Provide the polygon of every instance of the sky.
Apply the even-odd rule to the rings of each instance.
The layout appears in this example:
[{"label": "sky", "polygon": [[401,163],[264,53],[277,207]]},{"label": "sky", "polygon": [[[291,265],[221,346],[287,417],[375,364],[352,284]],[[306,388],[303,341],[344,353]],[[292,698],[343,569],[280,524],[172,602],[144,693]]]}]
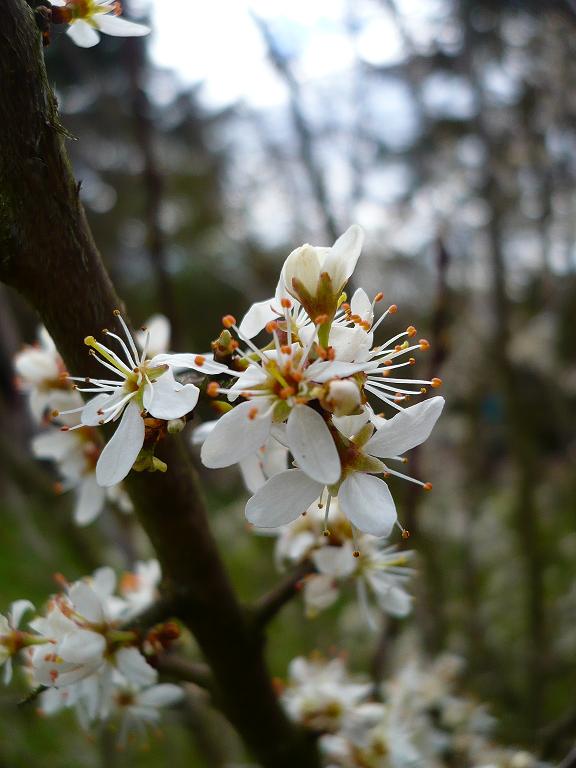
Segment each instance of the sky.
[{"label": "sky", "polygon": [[[355,60],[355,48],[363,60],[376,64],[396,63],[402,59],[402,44],[392,20],[383,15],[381,4],[367,2],[356,5],[344,0],[276,0],[163,0],[152,5],[153,33],[151,55],[157,64],[175,70],[184,84],[204,83],[202,97],[210,106],[221,107],[241,100],[253,107],[269,107],[285,101],[285,89],[267,62],[265,45],[251,14],[255,14],[269,23],[276,39],[282,46],[285,53],[294,57],[298,76],[301,82],[335,75],[350,68]],[[358,29],[355,39],[351,39],[344,26],[347,21]],[[422,0],[411,0],[416,6]],[[360,14],[355,10],[361,6]]]}]

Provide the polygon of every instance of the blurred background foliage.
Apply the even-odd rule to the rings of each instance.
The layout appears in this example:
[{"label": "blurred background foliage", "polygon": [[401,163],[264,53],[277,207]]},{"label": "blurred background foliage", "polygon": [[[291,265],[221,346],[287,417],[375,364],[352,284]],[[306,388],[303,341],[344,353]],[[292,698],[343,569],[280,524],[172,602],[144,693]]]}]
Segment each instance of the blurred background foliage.
[{"label": "blurred background foliage", "polygon": [[[487,702],[500,721],[500,740],[526,746],[551,759],[562,757],[576,736],[576,489],[574,432],[576,399],[576,98],[576,9],[571,0],[541,3],[518,0],[352,0],[332,3],[329,15],[297,3],[298,24],[283,7],[242,11],[260,39],[262,76],[273,82],[275,96],[264,104],[245,98],[217,102],[207,97],[206,82],[190,83],[149,56],[152,39],[105,39],[94,49],[80,50],[58,31],[45,55],[66,128],[78,139],[68,146],[97,244],[135,324],[160,311],[173,322],[173,348],[203,351],[218,333],[222,314],[242,315],[251,302],[272,294],[283,258],[301,242],[328,244],[353,221],[365,227],[368,243],[356,276],[357,283],[399,305],[398,327],[414,323],[433,345],[419,370],[443,377],[448,408],[429,444],[412,455],[410,471],[434,482],[432,495],[395,484],[399,514],[420,557],[414,616],[401,622],[389,621],[378,638],[367,630],[352,595],[315,621],[306,621],[298,599],[274,622],[268,652],[274,675],[284,675],[289,658],[316,648],[347,650],[353,670],[390,669],[403,648],[417,646],[430,655],[449,649],[466,659],[465,689]],[[2,394],[0,605],[22,595],[41,603],[50,591],[55,569],[74,579],[105,561],[127,568],[135,551],[147,555],[146,545],[130,521],[110,513],[86,530],[72,527],[69,498],[54,496],[49,469],[33,463],[27,448],[32,429],[23,400],[13,386],[10,356],[35,336],[37,319],[16,295],[2,291],[0,343]],[[37,719],[33,704],[14,708],[14,691],[0,691],[0,766],[30,765],[30,754],[49,766],[207,765],[223,725],[196,700],[174,716],[192,726],[187,733],[168,718],[164,736],[146,752],[115,753],[109,734],[90,741],[67,718]],[[242,597],[250,601],[275,582],[271,541],[244,530],[243,491],[235,471],[205,473],[216,535]],[[203,36],[205,5],[190,2],[184,19],[174,10],[172,24],[193,26]],[[155,12],[140,1],[124,9],[133,16]],[[223,50],[220,78],[238,65]]]}]

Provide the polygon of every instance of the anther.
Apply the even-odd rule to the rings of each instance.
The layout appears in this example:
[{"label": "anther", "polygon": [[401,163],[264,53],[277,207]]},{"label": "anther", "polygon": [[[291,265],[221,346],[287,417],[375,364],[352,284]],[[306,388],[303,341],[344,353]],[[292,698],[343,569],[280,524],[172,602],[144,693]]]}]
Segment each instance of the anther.
[{"label": "anther", "polygon": [[391,304],[388,309],[388,313],[393,314],[397,312],[398,310],[398,308],[396,304]]},{"label": "anther", "polygon": [[65,432],[70,431],[70,428],[67,426],[62,426],[61,428],[60,426],[60,431]]},{"label": "anther", "polygon": [[430,347],[430,343],[425,339],[420,339],[418,343],[421,350],[425,351],[429,349]]},{"label": "anther", "polygon": [[427,388],[425,387],[421,387],[420,389],[420,393],[422,394],[426,394],[427,392]]},{"label": "anther", "polygon": [[197,355],[194,359],[195,364],[201,367],[205,362],[205,357],[201,355]]},{"label": "anther", "polygon": [[52,419],[53,418],[57,418],[60,414],[61,413],[57,410],[53,410],[50,415]]},{"label": "anther", "polygon": [[282,345],[281,348],[281,352],[284,354],[290,354],[291,352],[292,351],[290,346],[286,345]]},{"label": "anther", "polygon": [[409,326],[406,330],[407,335],[410,337],[412,337],[416,335],[417,331],[417,329],[413,326]]},{"label": "anther", "polygon": [[432,484],[433,483],[427,482],[423,484],[423,489],[427,491],[431,491],[433,487]]},{"label": "anther", "polygon": [[209,383],[206,389],[206,393],[209,397],[213,397],[213,398],[218,396],[220,387],[218,383],[213,381]]},{"label": "anther", "polygon": [[384,296],[383,292],[378,292],[374,298],[374,302],[376,303],[381,301],[382,299],[383,301]]},{"label": "anther", "polygon": [[329,537],[331,534],[329,529],[327,527],[325,530],[324,528],[323,534],[325,537]]},{"label": "anther", "polygon": [[55,482],[53,485],[53,489],[55,494],[60,495],[64,492],[64,487],[62,483],[60,482]]},{"label": "anther", "polygon": [[441,387],[443,382],[441,382],[443,381],[439,378],[436,377],[431,380],[431,385],[433,388],[437,388]]},{"label": "anther", "polygon": [[292,304],[291,300],[285,297],[286,298],[282,298],[280,302],[282,307],[286,309],[292,308]]},{"label": "anther", "polygon": [[107,335],[109,332],[110,331],[106,328],[103,328],[101,331],[102,334]]},{"label": "anther", "polygon": [[225,315],[222,319],[222,323],[224,327],[228,329],[229,328],[235,325],[236,325],[236,320],[234,316],[230,315]]},{"label": "anther", "polygon": [[409,361],[409,365],[415,365],[416,363],[416,359],[412,357],[410,357],[408,363]]},{"label": "anther", "polygon": [[266,325],[266,331],[271,334],[278,330],[278,324],[275,320],[268,322]]},{"label": "anther", "polygon": [[410,538],[410,532],[406,529],[402,529],[401,535],[404,540]]},{"label": "anther", "polygon": [[354,550],[353,553],[353,557],[358,558],[360,557],[360,551],[358,550]]},{"label": "anther", "polygon": [[119,309],[114,309],[113,311],[113,315],[117,316],[117,317],[121,315],[121,313]]},{"label": "anther", "polygon": [[257,417],[258,413],[258,408],[254,407],[249,410],[248,415],[249,420],[253,420]]}]

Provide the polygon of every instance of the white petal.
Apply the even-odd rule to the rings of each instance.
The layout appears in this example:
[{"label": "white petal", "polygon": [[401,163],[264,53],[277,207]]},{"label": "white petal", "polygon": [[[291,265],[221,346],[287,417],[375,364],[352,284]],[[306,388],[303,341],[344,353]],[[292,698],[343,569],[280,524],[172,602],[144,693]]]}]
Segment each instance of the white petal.
[{"label": "white petal", "polygon": [[88,48],[95,46],[99,41],[100,38],[98,32],[89,24],[80,18],[69,26],[67,33],[78,47]]},{"label": "white petal", "polygon": [[362,428],[366,424],[369,422],[369,414],[364,410],[361,414],[351,416],[333,417],[333,422],[339,431],[347,437],[352,437],[358,433]]},{"label": "white petal", "polygon": [[317,570],[321,573],[336,577],[344,578],[352,574],[356,570],[357,561],[353,554],[353,546],[348,542],[342,546],[325,546],[318,549],[313,553],[312,558]]},{"label": "white petal", "polygon": [[380,478],[360,472],[353,472],[344,481],[339,489],[338,498],[340,507],[351,523],[364,532],[379,537],[389,536],[397,519],[395,504],[387,484]]},{"label": "white petal", "polygon": [[115,655],[116,663],[119,671],[125,676],[127,680],[135,685],[144,687],[155,683],[157,678],[157,671],[150,666],[138,649],[134,648],[121,648]]},{"label": "white petal", "polygon": [[297,292],[293,285],[293,279],[297,278],[308,292],[314,296],[316,293],[321,271],[320,264],[320,260],[316,249],[307,243],[291,252],[287,258],[282,270],[282,275],[285,285],[287,291],[292,295],[298,296]]},{"label": "white petal", "polygon": [[301,470],[287,470],[273,476],[248,502],[246,506],[246,516],[248,521],[259,527],[266,528],[275,528],[291,522],[300,516],[320,494],[324,488],[323,484],[318,483],[308,477]]},{"label": "white petal", "polygon": [[135,341],[142,350],[146,341],[147,335],[149,335],[148,348],[148,357],[153,357],[158,354],[167,353],[170,343],[171,330],[170,323],[167,317],[161,314],[155,314],[148,319],[145,324],[146,331],[139,330],[135,334]]},{"label": "white petal", "polygon": [[290,449],[299,467],[312,479],[320,483],[328,485],[335,483],[339,479],[341,471],[340,459],[332,436],[322,416],[310,407],[305,405],[298,405],[291,411],[287,424],[287,435]]},{"label": "white petal", "polygon": [[115,485],[123,480],[130,471],[143,445],[145,433],[145,425],[138,406],[133,402],[129,402],[124,412],[122,419],[113,436],[106,445],[99,458],[96,468],[97,483],[105,487]]},{"label": "white petal", "polygon": [[308,577],[304,583],[304,596],[305,604],[311,616],[333,604],[337,599],[339,595],[339,590],[332,576],[321,574],[315,574]]},{"label": "white petal", "polygon": [[176,381],[172,372],[169,368],[152,384],[152,397],[146,399],[145,408],[154,418],[167,420],[180,418],[193,410],[197,403],[199,395],[199,389],[193,383],[183,385]]},{"label": "white petal", "polygon": [[78,493],[74,510],[74,519],[77,524],[81,526],[87,525],[95,520],[102,510],[105,501],[106,491],[97,483],[95,473],[91,472],[83,477],[78,489]]},{"label": "white petal", "polygon": [[62,461],[71,450],[75,450],[77,446],[72,439],[70,434],[62,432],[57,428],[36,436],[32,441],[32,451],[35,457],[42,459],[47,459],[55,461]]},{"label": "white petal", "polygon": [[140,705],[154,707],[165,707],[181,701],[184,696],[184,692],[182,688],[176,685],[170,684],[159,684],[151,687],[138,695],[138,702]]},{"label": "white petal", "polygon": [[13,668],[12,659],[8,658],[5,662],[3,676],[3,681],[5,685],[9,685],[11,681],[13,672]]},{"label": "white petal", "polygon": [[103,635],[98,633],[86,630],[78,629],[78,630],[66,636],[58,645],[58,655],[67,662],[77,664],[83,664],[96,665],[103,659],[103,655],[106,649],[106,641]]},{"label": "white petal", "polygon": [[10,620],[11,626],[15,629],[19,627],[23,616],[28,610],[34,611],[34,605],[29,600],[21,599],[13,602],[10,608]]},{"label": "white petal", "polygon": [[191,441],[193,445],[202,445],[205,440],[210,433],[218,422],[217,420],[212,420],[201,424],[193,431],[191,437]]},{"label": "white petal", "polygon": [[373,318],[373,313],[372,304],[365,290],[359,287],[353,294],[350,304],[350,310],[353,315],[359,315],[362,320],[372,323]]},{"label": "white petal", "polygon": [[239,466],[244,484],[248,491],[253,494],[266,484],[266,478],[259,453],[255,452],[240,461]]},{"label": "white petal", "polygon": [[221,418],[206,439],[201,450],[201,459],[204,465],[211,468],[221,468],[236,463],[254,453],[264,444],[269,436],[272,418],[271,414],[263,417],[259,415],[254,418],[248,417],[256,406],[252,400],[240,404]]},{"label": "white petal", "polygon": [[126,394],[121,387],[117,391],[111,394],[105,393],[97,395],[86,403],[81,413],[81,423],[88,426],[97,426],[108,414],[97,413],[105,408],[110,408],[119,402]]},{"label": "white petal", "polygon": [[278,473],[284,471],[288,468],[288,452],[285,446],[271,437],[267,442],[264,448],[263,454],[261,457],[263,469],[266,477],[269,478]]},{"label": "white petal", "polygon": [[377,366],[377,362],[362,363],[342,362],[337,360],[333,361],[326,361],[318,360],[311,364],[306,370],[306,378],[319,383],[324,383],[333,378],[344,378],[361,371],[369,371]]},{"label": "white petal", "polygon": [[129,21],[125,19],[117,17],[112,14],[99,14],[94,17],[94,22],[101,31],[109,35],[127,37],[148,35],[150,31],[149,27]]},{"label": "white petal", "polygon": [[354,270],[360,254],[364,240],[364,234],[362,229],[357,225],[352,225],[335,243],[329,251],[323,264],[322,271],[327,271],[331,276],[334,290],[338,290],[344,287]]},{"label": "white petal", "polygon": [[275,311],[277,303],[273,297],[264,301],[258,302],[253,304],[245,315],[240,324],[239,328],[241,335],[248,338],[252,338],[262,331],[267,323],[278,318],[278,312]]},{"label": "white petal", "polygon": [[424,442],[429,436],[444,407],[444,397],[434,397],[403,410],[380,426],[366,444],[364,450],[371,455],[382,458],[398,456]]},{"label": "white petal", "polygon": [[69,592],[69,597],[73,604],[76,611],[82,616],[89,621],[97,624],[102,622],[105,618],[102,602],[97,594],[91,586],[85,581],[78,581],[71,586]]},{"label": "white petal", "polygon": [[150,368],[159,365],[166,364],[174,368],[180,368],[191,369],[209,375],[224,373],[231,373],[227,366],[214,361],[210,354],[202,355],[198,355],[191,353],[180,353],[176,354],[157,354],[150,362]]}]

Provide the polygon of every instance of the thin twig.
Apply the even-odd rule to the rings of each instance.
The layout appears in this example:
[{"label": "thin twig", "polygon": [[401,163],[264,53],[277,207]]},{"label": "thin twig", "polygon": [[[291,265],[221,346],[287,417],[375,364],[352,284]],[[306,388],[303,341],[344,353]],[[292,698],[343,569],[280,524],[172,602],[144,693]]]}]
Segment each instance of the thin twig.
[{"label": "thin twig", "polygon": [[275,617],[282,609],[298,592],[301,583],[304,578],[315,571],[313,563],[309,560],[306,560],[301,563],[283,579],[269,592],[261,597],[256,603],[253,610],[253,624],[255,627],[262,628],[272,621]]},{"label": "thin twig", "polygon": [[212,677],[209,669],[206,665],[199,663],[190,661],[180,656],[172,654],[167,654],[158,658],[156,663],[156,667],[160,673],[174,679],[179,681],[192,683],[202,688],[207,689],[211,688],[212,684]]}]

